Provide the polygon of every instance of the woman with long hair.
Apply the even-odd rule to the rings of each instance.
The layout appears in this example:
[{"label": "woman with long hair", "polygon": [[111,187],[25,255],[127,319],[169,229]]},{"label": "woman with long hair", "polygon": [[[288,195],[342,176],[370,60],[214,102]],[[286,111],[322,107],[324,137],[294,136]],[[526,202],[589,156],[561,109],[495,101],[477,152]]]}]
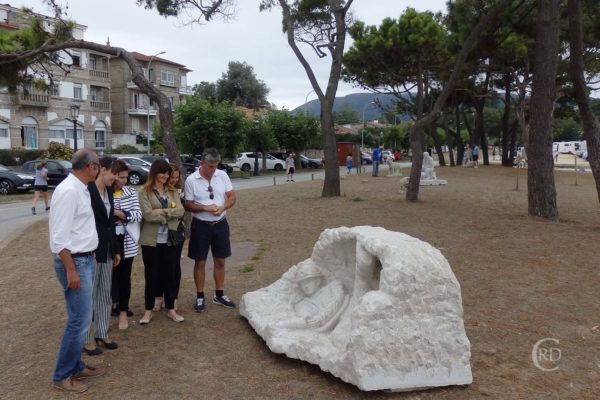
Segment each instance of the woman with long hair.
[{"label": "woman with long hair", "polygon": [[118,266],[120,259],[119,249],[115,234],[114,205],[112,185],[115,179],[115,175],[112,170],[115,159],[111,157],[104,157],[99,160],[100,168],[96,180],[88,184],[93,212],[98,236],[98,246],[95,253],[97,263],[93,285],[92,299],[93,307],[93,318],[91,326],[88,332],[88,342],[84,346],[84,351],[89,355],[97,355],[103,352],[97,345],[101,344],[107,349],[112,350],[118,348],[118,343],[108,338],[108,329],[110,320],[111,302],[111,286],[113,266]]},{"label": "woman with long hair", "polygon": [[114,268],[113,274],[111,295],[115,311],[119,317],[118,324],[120,330],[128,329],[128,316],[134,315],[129,309],[129,303],[131,292],[131,276],[133,261],[138,252],[139,228],[142,218],[142,212],[140,207],[136,190],[132,186],[127,186],[129,170],[128,164],[121,160],[116,160],[112,169],[116,176],[113,186],[114,196],[114,213],[116,228],[115,228],[120,250],[121,260],[120,264]]},{"label": "woman with long hair", "polygon": [[40,162],[36,167],[34,186],[34,196],[32,206],[32,214],[36,216],[36,204],[40,195],[43,197],[45,205],[45,210],[47,211],[51,208],[49,207],[48,194],[48,180],[47,182],[48,177],[47,175],[48,171],[46,168],[47,162]]},{"label": "woman with long hair", "polygon": [[175,309],[174,302],[177,288],[179,284],[176,268],[180,251],[178,247],[169,239],[169,230],[177,230],[179,220],[185,213],[177,191],[169,187],[168,183],[171,173],[171,167],[166,160],[158,159],[151,166],[148,179],[139,194],[139,200],[143,218],[140,240],[144,265],[145,281],[145,312],[139,324],[148,324],[152,318],[152,311],[155,301],[155,297],[159,290],[159,282],[163,283],[165,306],[167,310],[167,316],[177,323],[185,320]]},{"label": "woman with long hair", "polygon": [[[184,204],[182,199],[183,193],[182,189],[183,185],[183,181],[181,173],[181,170],[177,164],[170,163],[171,169],[171,174],[167,183],[170,190],[175,190]],[[183,242],[178,246],[178,255],[175,266],[177,287],[176,285],[174,307],[177,311],[177,302],[181,277],[181,266],[180,261],[183,248]],[[164,304],[163,295],[164,297],[164,289],[162,284],[159,284],[158,290],[156,296],[153,311],[159,311]],[[183,221],[183,216],[179,221]]]}]

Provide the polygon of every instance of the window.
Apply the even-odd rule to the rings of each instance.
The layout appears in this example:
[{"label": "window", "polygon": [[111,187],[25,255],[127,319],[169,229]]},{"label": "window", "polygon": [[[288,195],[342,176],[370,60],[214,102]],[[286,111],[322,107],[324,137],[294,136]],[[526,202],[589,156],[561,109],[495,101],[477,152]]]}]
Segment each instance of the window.
[{"label": "window", "polygon": [[72,66],[80,67],[81,66],[80,62],[81,58],[81,54],[78,52],[71,52],[72,64]]},{"label": "window", "polygon": [[90,65],[90,69],[95,70],[97,70],[97,59],[94,57],[90,57],[89,61]]},{"label": "window", "polygon": [[[72,128],[68,129],[67,127],[66,132],[66,138],[70,139],[74,139],[73,134],[73,130]],[[78,128],[77,131],[77,138],[78,140],[83,139],[82,132],[82,130]]]},{"label": "window", "polygon": [[98,100],[98,92],[97,88],[92,86],[90,89],[90,92],[91,100],[94,101]]},{"label": "window", "polygon": [[82,99],[82,84],[74,84],[74,99]]},{"label": "window", "polygon": [[49,131],[48,137],[51,139],[63,139],[65,138],[65,134],[64,130],[49,130]]},{"label": "window", "polygon": [[174,98],[173,96],[169,96],[168,98],[171,106],[171,109],[175,108],[174,107]]},{"label": "window", "polygon": [[105,131],[103,130],[96,130],[95,133],[95,142],[96,148],[104,148],[105,146]]},{"label": "window", "polygon": [[161,85],[163,85],[175,87],[175,75],[172,71],[166,70],[161,70]]},{"label": "window", "polygon": [[54,83],[48,87],[48,94],[53,97],[58,97],[59,95],[59,83]]},{"label": "window", "polygon": [[8,135],[8,129],[6,128],[1,128],[0,126],[0,138],[6,138],[10,137]]},{"label": "window", "polygon": [[132,131],[136,132],[140,130],[140,124],[139,119],[134,118],[131,120],[132,124]]}]

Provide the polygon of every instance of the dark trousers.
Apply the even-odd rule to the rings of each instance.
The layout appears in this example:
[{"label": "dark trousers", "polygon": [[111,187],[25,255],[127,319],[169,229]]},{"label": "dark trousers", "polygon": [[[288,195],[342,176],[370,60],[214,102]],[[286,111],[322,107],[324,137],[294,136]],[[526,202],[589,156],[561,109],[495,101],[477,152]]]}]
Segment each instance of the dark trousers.
[{"label": "dark trousers", "polygon": [[112,281],[111,295],[113,303],[118,304],[118,311],[129,311],[129,303],[131,292],[131,274],[134,257],[122,258],[119,265],[113,268]]},{"label": "dark trousers", "polygon": [[181,273],[177,274],[177,258],[180,253],[179,247],[169,246],[166,244],[156,244],[156,247],[150,246],[141,246],[144,266],[145,280],[145,310],[151,310],[154,306],[155,297],[159,290],[161,282],[164,292],[165,309],[174,309],[174,302],[176,291],[179,285],[178,278],[180,279]]},{"label": "dark trousers", "polygon": [[[173,247],[175,248],[177,253],[176,260],[174,260],[175,274],[175,280],[176,284],[174,296],[175,299],[178,299],[179,289],[180,289],[181,273],[181,265],[180,261],[183,248],[183,244],[180,246]],[[155,297],[164,297],[164,281],[160,281],[158,285],[157,290]]]}]

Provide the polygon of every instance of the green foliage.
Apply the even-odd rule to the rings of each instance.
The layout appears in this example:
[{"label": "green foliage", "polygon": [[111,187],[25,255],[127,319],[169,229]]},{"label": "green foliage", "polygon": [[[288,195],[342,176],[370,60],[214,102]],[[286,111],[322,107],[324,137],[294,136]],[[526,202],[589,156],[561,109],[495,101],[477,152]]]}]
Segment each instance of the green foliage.
[{"label": "green foliage", "polygon": [[73,149],[68,146],[67,145],[55,142],[50,142],[47,149],[43,152],[42,158],[49,159],[56,159],[71,160],[74,152]]},{"label": "green foliage", "polygon": [[553,141],[576,141],[582,139],[582,128],[580,124],[572,118],[568,118],[564,119],[553,119]]},{"label": "green foliage", "polygon": [[258,109],[268,103],[267,98],[269,90],[265,83],[257,78],[252,67],[245,62],[232,61],[228,63],[228,71],[221,76],[216,85],[216,96],[219,101],[229,101],[237,105],[254,109]]},{"label": "green foliage", "polygon": [[416,75],[420,69],[435,71],[445,62],[446,53],[445,44],[445,32],[441,24],[436,20],[431,12],[418,12],[411,8],[407,8],[397,21],[387,17],[379,27],[373,26],[367,26],[361,22],[356,23],[348,29],[354,41],[353,45],[344,56],[344,79],[358,84],[363,87],[374,89],[386,89],[390,92],[399,93],[403,91],[401,84],[408,82],[414,82]]},{"label": "green foliage", "polygon": [[299,151],[303,150],[308,147],[309,143],[318,136],[319,128],[319,119],[299,113],[293,115],[285,111],[271,111],[266,117],[263,124],[265,128],[275,140],[279,148],[288,150]]},{"label": "green foliage", "polygon": [[133,154],[138,153],[140,152],[138,148],[134,146],[130,145],[124,144],[118,146],[112,150],[112,153],[117,154]]},{"label": "green foliage", "polygon": [[42,150],[13,149],[9,150],[3,148],[0,152],[0,164],[7,166],[15,166],[24,163],[24,162],[41,158],[44,151]]},{"label": "green foliage", "polygon": [[218,101],[217,92],[217,87],[215,83],[208,82],[203,80],[201,83],[194,85],[193,89],[194,95],[209,101],[209,102],[213,103]]},{"label": "green foliage", "polygon": [[339,124],[344,124],[355,123],[359,121],[359,117],[358,114],[349,103],[343,103],[341,107],[338,111],[334,111],[333,115],[334,117],[334,121]]},{"label": "green foliage", "polygon": [[233,157],[240,148],[243,139],[244,117],[243,113],[236,111],[229,102],[212,103],[198,96],[191,96],[186,103],[178,107],[175,116],[175,132],[177,141],[184,153],[199,154],[207,147],[216,147],[221,154],[227,157]]}]

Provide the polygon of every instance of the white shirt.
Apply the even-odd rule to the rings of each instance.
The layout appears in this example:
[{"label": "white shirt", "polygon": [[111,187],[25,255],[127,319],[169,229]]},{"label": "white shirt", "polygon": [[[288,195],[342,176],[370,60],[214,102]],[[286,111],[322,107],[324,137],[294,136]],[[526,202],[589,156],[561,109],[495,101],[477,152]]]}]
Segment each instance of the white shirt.
[{"label": "white shirt", "polygon": [[[199,169],[186,179],[185,184],[185,201],[192,200],[195,204],[208,205],[214,204],[218,206],[224,205],[227,199],[225,193],[234,190],[229,176],[225,172],[217,169],[212,177],[210,182],[201,176]],[[221,215],[216,216],[209,212],[192,212],[193,217],[205,221],[217,221],[221,219],[226,215],[225,210]],[[208,189],[210,185],[213,189],[214,199],[210,199],[210,193]]]},{"label": "white shirt", "polygon": [[51,252],[57,254],[64,249],[68,249],[72,253],[90,252],[96,250],[98,243],[98,238],[96,230],[94,215],[91,204],[90,194],[87,186],[71,173],[55,189],[51,199],[49,222],[49,243]]}]

